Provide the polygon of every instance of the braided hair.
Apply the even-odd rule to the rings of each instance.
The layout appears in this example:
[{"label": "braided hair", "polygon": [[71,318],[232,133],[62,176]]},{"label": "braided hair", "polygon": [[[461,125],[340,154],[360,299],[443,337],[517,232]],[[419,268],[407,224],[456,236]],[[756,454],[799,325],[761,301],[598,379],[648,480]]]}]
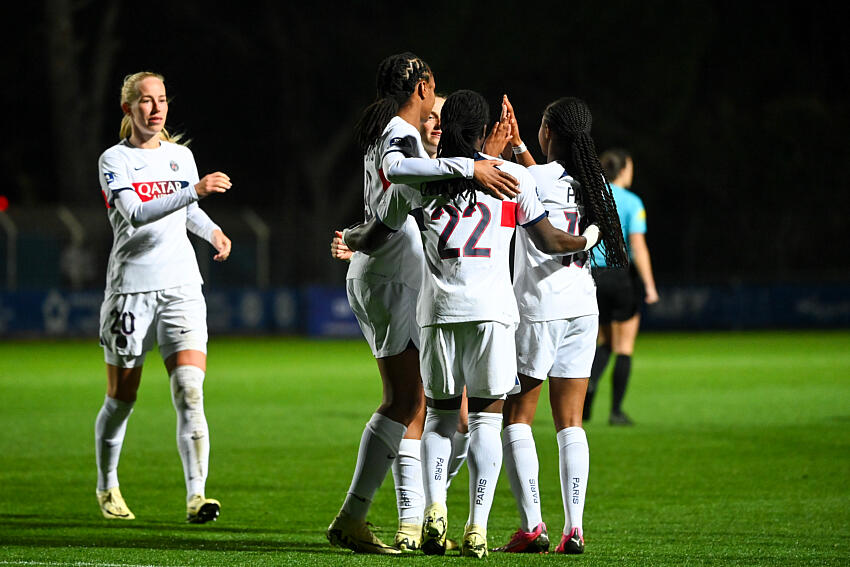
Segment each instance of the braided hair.
[{"label": "braided hair", "polygon": [[610,267],[626,267],[629,263],[616,205],[609,184],[596,153],[595,145],[590,135],[592,116],[586,103],[578,98],[564,97],[548,105],[543,114],[543,120],[554,135],[550,152],[571,176],[577,179],[580,185],[578,192],[580,203],[584,205],[585,213],[582,224],[596,224],[601,231],[606,265]]},{"label": "braided hair", "polygon": [[402,104],[413,94],[420,80],[430,80],[431,70],[427,63],[411,52],[405,52],[387,57],[379,64],[376,79],[377,93],[376,100],[366,108],[355,126],[355,137],[357,145],[364,154],[377,142],[387,124],[397,113]]},{"label": "braided hair", "polygon": [[[437,153],[438,157],[463,157],[474,158],[478,151],[476,144],[484,134],[485,128],[489,121],[489,106],[483,96],[473,90],[459,90],[448,96],[442,108],[441,117],[441,135]],[[468,198],[475,202],[475,193],[477,186],[473,180],[461,178],[453,178],[426,184],[422,192],[426,195],[440,195],[451,201],[459,197]]]}]

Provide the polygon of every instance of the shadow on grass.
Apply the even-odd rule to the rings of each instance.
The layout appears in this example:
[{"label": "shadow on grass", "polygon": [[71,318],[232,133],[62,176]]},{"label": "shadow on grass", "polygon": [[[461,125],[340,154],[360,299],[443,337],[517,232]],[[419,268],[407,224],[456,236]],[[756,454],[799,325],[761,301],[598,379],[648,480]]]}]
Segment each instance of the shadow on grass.
[{"label": "shadow on grass", "polygon": [[[149,521],[117,521],[77,518],[50,518],[34,515],[0,514],[0,544],[21,547],[84,547],[211,551],[230,552],[235,551],[335,553],[341,552],[324,541],[324,534],[311,530],[281,532],[251,528],[228,527],[212,524],[196,525]],[[300,541],[292,541],[300,536]]]}]

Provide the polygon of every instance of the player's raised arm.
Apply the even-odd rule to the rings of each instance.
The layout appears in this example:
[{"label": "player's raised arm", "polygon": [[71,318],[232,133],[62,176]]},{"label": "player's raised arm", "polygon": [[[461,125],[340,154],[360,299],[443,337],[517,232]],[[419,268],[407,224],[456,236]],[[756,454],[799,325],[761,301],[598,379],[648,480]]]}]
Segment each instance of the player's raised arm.
[{"label": "player's raised arm", "polygon": [[509,100],[507,95],[504,95],[503,102],[505,109],[506,118],[510,125],[511,141],[511,149],[518,163],[526,167],[537,165],[530,151],[528,151],[527,146],[523,143],[520,135],[518,123],[513,107]]}]

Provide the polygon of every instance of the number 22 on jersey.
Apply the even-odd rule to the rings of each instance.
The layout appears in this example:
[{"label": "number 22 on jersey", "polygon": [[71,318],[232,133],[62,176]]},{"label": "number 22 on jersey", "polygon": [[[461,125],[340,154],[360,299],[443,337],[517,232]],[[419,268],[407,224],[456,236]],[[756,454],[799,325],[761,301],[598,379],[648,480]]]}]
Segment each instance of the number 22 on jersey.
[{"label": "number 22 on jersey", "polygon": [[[449,204],[440,206],[434,210],[430,216],[431,221],[440,221],[443,216],[447,216],[447,221],[439,236],[437,249],[441,259],[449,259],[461,257],[490,257],[492,250],[488,247],[478,247],[479,241],[489,226],[492,218],[491,211],[486,204],[479,202],[466,206],[462,213],[454,206]],[[449,240],[454,235],[454,241],[459,242],[467,232],[469,234],[462,248],[449,246]]]}]

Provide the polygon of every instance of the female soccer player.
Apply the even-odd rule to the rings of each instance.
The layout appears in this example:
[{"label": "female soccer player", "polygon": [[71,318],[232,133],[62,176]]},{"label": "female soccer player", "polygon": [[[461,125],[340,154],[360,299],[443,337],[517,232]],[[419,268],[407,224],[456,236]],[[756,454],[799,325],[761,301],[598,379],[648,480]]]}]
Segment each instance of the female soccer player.
[{"label": "female soccer player", "polygon": [[607,264],[603,258],[595,259],[593,270],[598,286],[597,295],[600,311],[600,325],[599,342],[594,360],[584,407],[584,419],[589,420],[594,395],[599,381],[613,351],[616,357],[612,374],[612,401],[609,421],[610,425],[632,425],[632,420],[621,410],[630,375],[631,361],[640,322],[640,311],[642,303],[653,304],[659,300],[653,275],[649,251],[646,242],[646,215],[642,200],[630,190],[634,169],[632,157],[625,150],[613,149],[603,153],[600,159],[609,179],[613,179],[611,185],[632,264],[628,270]]},{"label": "female soccer player", "polygon": [[[385,544],[371,532],[365,520],[374,495],[399,453],[414,465],[407,470],[413,471],[419,454],[416,438],[399,450],[407,428],[421,412],[424,401],[419,370],[419,330],[414,317],[415,304],[422,277],[422,247],[414,219],[410,218],[373,255],[353,254],[347,275],[347,292],[350,304],[376,359],[383,385],[383,401],[367,424],[361,439],[354,476],[341,509],[326,532],[331,544],[366,553],[399,554],[399,548]],[[379,66],[377,76],[377,100],[365,110],[356,128],[356,138],[364,155],[365,183],[364,196],[366,221],[374,217],[378,202],[390,183],[417,183],[428,180],[457,177],[472,178],[492,191],[512,195],[516,182],[511,176],[495,168],[494,164],[476,163],[470,158],[432,160],[424,150],[418,128],[429,117],[435,102],[435,78],[428,65],[411,52],[389,56]],[[422,498],[415,491],[422,483],[411,476],[410,484],[396,488],[405,496],[396,543],[405,549],[418,548],[421,531]]]},{"label": "female soccer player", "polygon": [[129,417],[136,399],[146,354],[157,341],[170,379],[172,399],[177,415],[177,445],[183,464],[187,495],[187,521],[201,524],[218,518],[221,503],[205,497],[205,484],[208,472],[209,434],[203,406],[203,384],[206,368],[206,306],[201,290],[202,280],[186,229],[207,240],[216,250],[215,261],[227,260],[232,242],[197,205],[198,199],[231,189],[230,177],[218,171],[199,179],[192,152],[165,131],[168,106],[163,76],[143,71],[126,77],[121,92],[121,106],[124,116],[120,129],[120,142],[103,153],[99,160],[100,181],[114,235],[100,320],[100,340],[104,350],[107,372],[107,395],[94,425],[98,475],[96,495],[103,516],[110,519],[134,519],[119,490],[117,467]]},{"label": "female soccer player", "polygon": [[[476,192],[474,185],[465,180],[449,180],[426,184],[421,193],[397,185],[382,202],[378,220],[344,231],[346,241],[353,250],[381,241],[376,235],[402,227],[408,211],[422,205],[423,237],[427,270],[417,305],[417,319],[421,327],[421,366],[427,404],[427,414],[422,442],[422,453],[426,503],[422,550],[427,554],[444,554],[447,528],[446,474],[451,452],[451,439],[457,427],[463,387],[468,393],[470,443],[467,462],[470,473],[470,510],[460,554],[479,558],[487,555],[486,526],[502,458],[502,449],[499,437],[504,397],[516,382],[516,358],[514,352],[514,327],[518,320],[517,306],[511,286],[508,262],[510,240],[518,223],[524,226],[537,246],[549,252],[579,252],[596,244],[597,227],[587,230],[585,236],[575,236],[553,228],[536,194],[534,182],[525,169],[509,162],[499,165],[519,180],[521,192],[515,200],[503,201]],[[443,108],[441,156],[485,157],[478,153],[484,140],[489,109],[481,94],[461,90],[449,96]]]},{"label": "female soccer player", "polygon": [[[543,552],[549,549],[549,539],[541,514],[538,475],[539,466],[531,429],[543,382],[549,376],[550,401],[559,449],[560,474],[565,523],[562,537],[556,549],[557,553],[583,553],[582,519],[588,473],[589,453],[586,435],[582,427],[582,407],[594,353],[598,322],[595,287],[586,253],[561,256],[541,253],[524,232],[519,232],[516,243],[514,287],[521,319],[516,333],[517,367],[521,391],[507,398],[504,409],[505,426],[503,436],[506,469],[521,517],[521,525],[508,544],[497,550],[509,552]],[[537,183],[538,194],[554,226],[576,235],[581,227],[593,223],[599,226],[607,245],[605,254],[612,265],[623,265],[627,262],[613,197],[605,182],[590,133],[592,118],[588,105],[576,98],[560,98],[545,109],[538,135],[540,147],[547,160],[547,165],[537,165],[521,140],[512,107],[505,96],[505,102],[512,124],[512,145],[520,163],[527,166]]]}]

